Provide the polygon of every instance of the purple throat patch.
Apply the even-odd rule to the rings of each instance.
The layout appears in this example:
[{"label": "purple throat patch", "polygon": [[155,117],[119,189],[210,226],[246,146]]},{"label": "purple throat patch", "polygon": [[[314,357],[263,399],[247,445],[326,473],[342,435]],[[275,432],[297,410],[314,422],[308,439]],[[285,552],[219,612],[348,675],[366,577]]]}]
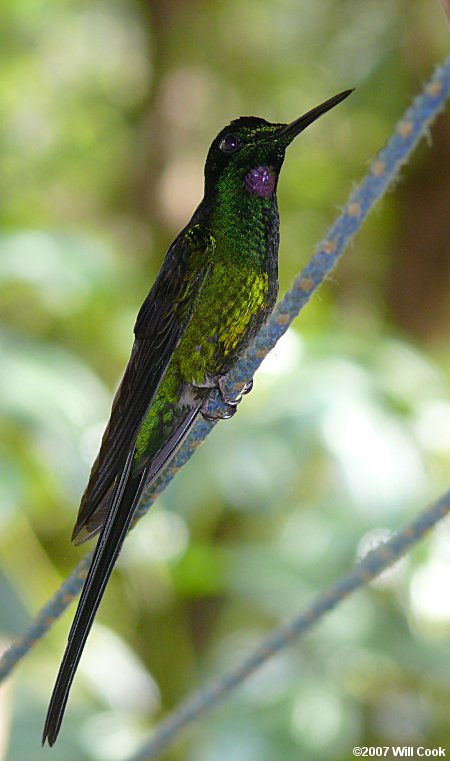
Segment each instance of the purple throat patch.
[{"label": "purple throat patch", "polygon": [[253,194],[263,198],[268,198],[273,194],[276,182],[276,174],[274,168],[269,166],[259,166],[249,171],[245,178],[245,185],[248,191]]}]

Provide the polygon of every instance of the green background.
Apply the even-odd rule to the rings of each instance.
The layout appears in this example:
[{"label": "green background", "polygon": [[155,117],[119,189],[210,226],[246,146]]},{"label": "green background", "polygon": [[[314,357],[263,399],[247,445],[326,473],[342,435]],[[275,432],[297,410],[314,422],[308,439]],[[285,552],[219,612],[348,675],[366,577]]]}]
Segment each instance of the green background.
[{"label": "green background", "polygon": [[[131,348],[133,322],[169,244],[201,199],[203,162],[212,137],[232,118],[253,113],[273,121],[289,121],[342,89],[357,87],[353,96],[311,128],[289,149],[278,189],[281,218],[280,286],[287,288],[408,105],[447,50],[448,28],[439,3],[425,0],[238,0],[133,2],[122,0],[9,0],[0,10],[0,379],[0,635],[3,646],[17,636],[87,551],[70,545],[70,532],[113,396]],[[356,558],[447,488],[450,465],[449,337],[450,227],[450,125],[442,114],[395,186],[373,214],[337,269],[258,373],[254,389],[233,420],[220,424],[126,542],[81,664],[56,749],[39,749],[47,703],[74,611],[73,606],[0,691],[0,759],[10,761],[123,761],[151,732],[153,726],[189,692],[242,659],[270,629],[291,616],[350,567]],[[450,755],[450,527],[445,521],[414,553],[330,615],[303,641],[276,657],[225,703],[181,736],[163,758],[193,761],[345,760],[354,745],[444,745]]]}]

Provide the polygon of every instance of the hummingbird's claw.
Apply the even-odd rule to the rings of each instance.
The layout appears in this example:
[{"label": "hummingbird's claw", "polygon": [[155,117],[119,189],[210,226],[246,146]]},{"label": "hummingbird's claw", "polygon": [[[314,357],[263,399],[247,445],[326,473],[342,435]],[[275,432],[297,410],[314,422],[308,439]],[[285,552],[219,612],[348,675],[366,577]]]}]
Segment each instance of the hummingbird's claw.
[{"label": "hummingbird's claw", "polygon": [[237,403],[232,404],[228,403],[223,411],[219,411],[215,413],[209,413],[205,410],[201,409],[200,412],[204,419],[208,421],[222,420],[226,420],[232,417],[236,413],[237,409]]},{"label": "hummingbird's claw", "polygon": [[217,382],[217,388],[222,402],[226,405],[237,406],[241,401],[243,396],[249,394],[253,387],[253,379],[246,382],[244,386],[240,391],[237,397],[233,398],[227,397],[222,387],[220,378]]},{"label": "hummingbird's claw", "polygon": [[216,387],[221,401],[225,407],[224,411],[219,411],[212,413],[207,412],[207,402],[205,405],[205,409],[201,408],[201,413],[204,419],[209,421],[220,420],[218,419],[225,420],[230,418],[237,412],[237,407],[241,401],[243,396],[247,394],[252,390],[253,384],[253,379],[252,379],[246,383],[236,398],[231,398],[226,395],[222,387],[220,378],[217,382]]}]

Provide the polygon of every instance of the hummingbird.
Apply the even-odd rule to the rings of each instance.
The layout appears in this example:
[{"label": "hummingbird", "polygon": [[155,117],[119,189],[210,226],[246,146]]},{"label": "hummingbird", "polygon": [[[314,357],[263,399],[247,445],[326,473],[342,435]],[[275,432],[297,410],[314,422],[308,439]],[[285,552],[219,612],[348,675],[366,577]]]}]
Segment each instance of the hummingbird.
[{"label": "hummingbird", "polygon": [[[221,130],[212,143],[205,162],[204,196],[189,222],[169,248],[156,279],[136,318],[132,352],[112,405],[111,415],[80,506],[71,540],[79,544],[100,533],[50,701],[41,742],[53,745],[57,738],[74,676],[96,613],[141,496],[169,462],[199,415],[209,420],[230,418],[252,385],[251,379],[234,399],[226,395],[224,388],[227,376],[273,310],[278,290],[279,214],[277,204],[277,185],[287,146],[315,120],[345,99],[353,90],[343,91],[289,123],[271,123],[260,117],[240,117]],[[215,414],[208,411],[208,401],[215,392],[223,404]]]}]

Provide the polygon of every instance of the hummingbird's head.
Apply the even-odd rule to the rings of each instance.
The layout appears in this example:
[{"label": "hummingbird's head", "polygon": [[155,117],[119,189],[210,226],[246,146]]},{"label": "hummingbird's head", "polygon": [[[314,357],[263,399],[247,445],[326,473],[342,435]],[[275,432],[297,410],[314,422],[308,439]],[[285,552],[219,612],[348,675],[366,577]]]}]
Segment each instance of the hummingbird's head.
[{"label": "hummingbird's head", "polygon": [[273,195],[276,189],[278,176],[283,162],[286,148],[296,136],[320,116],[345,99],[353,90],[346,90],[309,111],[289,124],[271,123],[259,117],[242,117],[233,121],[218,134],[210,147],[205,166],[205,195],[214,194],[215,189],[229,191],[232,187],[262,198],[267,198]]}]

